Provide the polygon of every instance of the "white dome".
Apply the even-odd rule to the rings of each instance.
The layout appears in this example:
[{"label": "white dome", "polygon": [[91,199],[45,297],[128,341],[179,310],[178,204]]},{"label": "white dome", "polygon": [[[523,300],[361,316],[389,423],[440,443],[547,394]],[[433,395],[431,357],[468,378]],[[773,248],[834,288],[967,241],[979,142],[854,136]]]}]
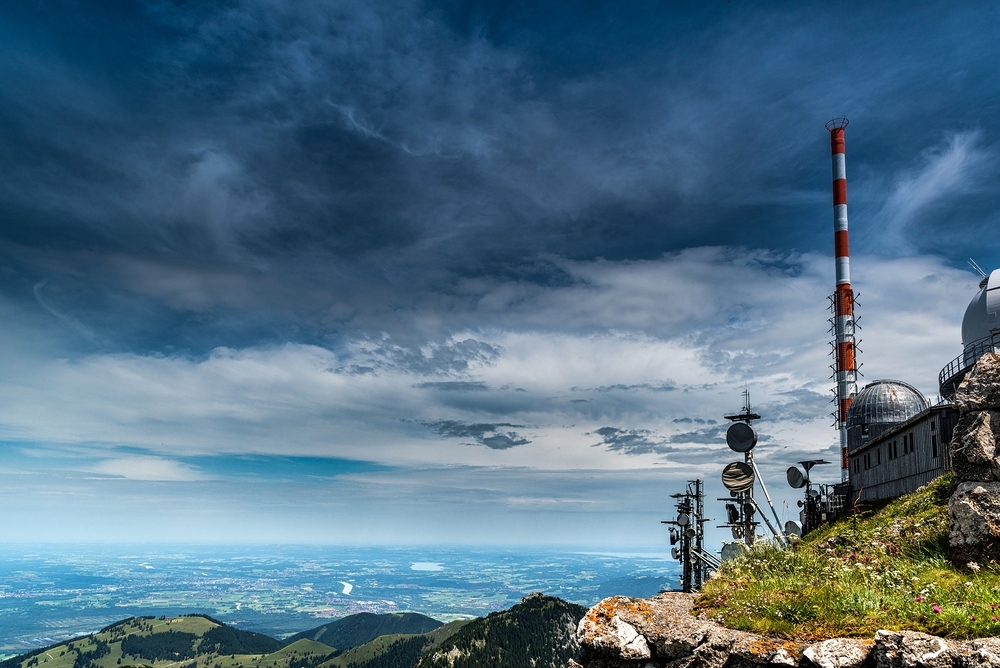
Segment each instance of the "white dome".
[{"label": "white dome", "polygon": [[996,269],[980,283],[980,290],[972,300],[967,308],[962,325],[962,341],[964,349],[978,341],[990,337],[994,330],[1000,332],[1000,322],[998,322],[998,312],[1000,312],[1000,269]]}]

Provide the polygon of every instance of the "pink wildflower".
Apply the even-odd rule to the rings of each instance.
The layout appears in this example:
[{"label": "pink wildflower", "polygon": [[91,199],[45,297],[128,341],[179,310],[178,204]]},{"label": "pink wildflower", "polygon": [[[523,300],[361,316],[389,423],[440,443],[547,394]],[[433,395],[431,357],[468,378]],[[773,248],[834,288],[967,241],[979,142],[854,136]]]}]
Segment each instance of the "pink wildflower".
[{"label": "pink wildflower", "polygon": [[917,597],[916,595],[915,601],[918,602],[918,603],[923,601],[924,599],[924,597],[920,595],[918,595]]},{"label": "pink wildflower", "polygon": [[934,614],[939,614],[942,610],[940,606],[938,605],[933,605],[932,608],[932,612],[936,613]]}]

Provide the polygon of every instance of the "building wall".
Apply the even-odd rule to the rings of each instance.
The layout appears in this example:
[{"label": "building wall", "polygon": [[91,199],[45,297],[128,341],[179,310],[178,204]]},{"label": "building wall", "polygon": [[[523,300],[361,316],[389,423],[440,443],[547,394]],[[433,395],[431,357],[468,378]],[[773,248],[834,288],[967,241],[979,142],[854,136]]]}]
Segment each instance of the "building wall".
[{"label": "building wall", "polygon": [[951,465],[948,446],[958,419],[958,411],[948,406],[934,406],[907,421],[882,432],[876,437],[863,440],[851,439],[853,447],[849,449],[851,494],[848,504],[891,499],[913,491],[950,470]]}]

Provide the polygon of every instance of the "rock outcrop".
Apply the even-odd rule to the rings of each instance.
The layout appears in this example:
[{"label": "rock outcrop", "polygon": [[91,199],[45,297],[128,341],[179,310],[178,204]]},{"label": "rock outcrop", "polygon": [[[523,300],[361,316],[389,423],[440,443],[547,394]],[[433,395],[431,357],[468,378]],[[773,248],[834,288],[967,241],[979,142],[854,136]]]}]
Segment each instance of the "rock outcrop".
[{"label": "rock outcrop", "polygon": [[962,642],[911,631],[878,631],[874,639],[837,638],[817,642],[778,639],[727,629],[718,624],[691,614],[693,595],[676,592],[663,594],[646,600],[618,596],[606,599],[590,609],[580,622],[577,633],[583,652],[579,662],[570,662],[570,668],[754,668],[768,666],[809,668],[1000,668],[1000,639],[993,638]]},{"label": "rock outcrop", "polygon": [[957,563],[1000,561],[1000,452],[998,448],[1000,432],[1000,354],[990,353],[981,358],[959,386],[953,402],[961,414],[949,447],[956,485],[949,503],[950,531],[950,558]]}]

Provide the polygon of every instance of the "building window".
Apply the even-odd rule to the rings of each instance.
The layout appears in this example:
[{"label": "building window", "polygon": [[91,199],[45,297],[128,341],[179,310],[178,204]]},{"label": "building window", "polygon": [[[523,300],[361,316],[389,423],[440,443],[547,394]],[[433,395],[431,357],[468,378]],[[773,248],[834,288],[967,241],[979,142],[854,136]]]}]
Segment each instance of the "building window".
[{"label": "building window", "polygon": [[937,438],[933,433],[931,437],[932,441],[932,456],[936,458],[939,456]]},{"label": "building window", "polygon": [[930,428],[932,431],[936,430],[936,422],[932,420],[931,423]]},{"label": "building window", "polygon": [[877,457],[876,458],[876,465],[880,465],[881,463],[881,451],[879,448],[876,452]]}]

